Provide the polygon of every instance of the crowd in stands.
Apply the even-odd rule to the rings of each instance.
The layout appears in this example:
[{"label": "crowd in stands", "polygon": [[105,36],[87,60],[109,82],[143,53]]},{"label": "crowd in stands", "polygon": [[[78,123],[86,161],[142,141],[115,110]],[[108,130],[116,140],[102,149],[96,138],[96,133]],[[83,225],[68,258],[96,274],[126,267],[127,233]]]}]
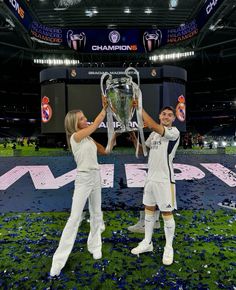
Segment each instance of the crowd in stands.
[{"label": "crowd in stands", "polygon": [[[207,148],[211,149],[219,147],[236,146],[236,136],[216,136],[202,135],[198,133],[194,135],[190,132],[186,132],[181,139],[181,144],[184,149],[193,149],[198,148],[200,149]],[[17,137],[15,138],[0,138],[0,148],[6,148],[19,149],[24,146],[30,147],[30,146],[34,147],[35,151],[39,151],[40,146],[39,145],[39,139],[36,137]],[[68,150],[67,146],[62,142],[56,142],[55,147],[59,148],[63,148],[64,151]]]},{"label": "crowd in stands", "polygon": [[37,151],[39,150],[39,143],[37,138],[35,137],[17,137],[15,138],[0,138],[0,144],[2,144],[5,149],[10,147],[14,150],[17,150],[15,149],[20,148],[26,146],[34,146],[36,152]]},{"label": "crowd in stands", "polygon": [[204,146],[204,136],[198,133],[199,134],[194,135],[190,132],[187,132],[183,137],[182,141],[182,145],[184,149],[191,149],[195,146],[197,146],[202,149]]},{"label": "crowd in stands", "polygon": [[185,149],[191,149],[195,147],[197,147],[201,149],[205,148],[214,149],[212,148],[231,146],[236,146],[236,136],[214,136],[206,135],[204,136],[198,133],[194,135],[190,132],[188,132],[183,135],[182,142],[182,147]]}]

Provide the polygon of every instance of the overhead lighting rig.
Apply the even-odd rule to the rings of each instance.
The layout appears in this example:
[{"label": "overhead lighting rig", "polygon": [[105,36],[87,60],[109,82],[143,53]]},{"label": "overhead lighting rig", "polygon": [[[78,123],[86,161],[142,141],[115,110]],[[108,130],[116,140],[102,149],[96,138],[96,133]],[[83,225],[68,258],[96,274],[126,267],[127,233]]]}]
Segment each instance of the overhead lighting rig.
[{"label": "overhead lighting rig", "polygon": [[80,63],[80,61],[79,60],[71,59],[60,59],[52,58],[48,58],[46,59],[35,59],[33,60],[34,64],[45,65],[45,64],[50,66],[65,65],[65,66],[72,65],[76,65]]},{"label": "overhead lighting rig", "polygon": [[65,10],[70,7],[78,4],[82,1],[80,0],[61,0],[57,3],[59,4],[55,4],[56,8],[55,6],[54,10]]},{"label": "overhead lighting rig", "polygon": [[190,51],[186,52],[176,52],[161,54],[150,56],[149,60],[154,61],[168,61],[181,59],[186,58],[193,56],[194,56],[194,51]]}]

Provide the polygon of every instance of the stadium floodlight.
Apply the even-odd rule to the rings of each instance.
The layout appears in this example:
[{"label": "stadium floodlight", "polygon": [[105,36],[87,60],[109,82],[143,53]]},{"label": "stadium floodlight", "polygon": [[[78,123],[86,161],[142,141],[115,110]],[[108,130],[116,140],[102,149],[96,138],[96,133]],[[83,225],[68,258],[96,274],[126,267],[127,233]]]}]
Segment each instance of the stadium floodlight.
[{"label": "stadium floodlight", "polygon": [[169,8],[170,10],[174,10],[178,5],[178,0],[170,0],[169,3]]},{"label": "stadium floodlight", "polygon": [[50,66],[63,65],[67,66],[70,65],[76,65],[80,63],[80,61],[79,60],[71,59],[61,59],[49,58],[47,59],[35,59],[33,60],[34,64],[36,64],[45,65],[45,64]]},{"label": "stadium floodlight", "polygon": [[55,8],[53,9],[56,11],[61,11],[66,10],[70,7],[80,3],[82,1],[80,0],[60,0],[57,5],[54,1]]},{"label": "stadium floodlight", "polygon": [[131,13],[131,11],[129,7],[127,7],[124,9],[124,13],[129,14]]},{"label": "stadium floodlight", "polygon": [[152,13],[152,9],[148,8],[146,8],[144,12],[146,14],[151,14]]},{"label": "stadium floodlight", "polygon": [[190,51],[188,52],[176,52],[156,55],[150,56],[149,60],[150,59],[152,61],[161,61],[172,60],[176,60],[189,57],[194,56],[194,51]]},{"label": "stadium floodlight", "polygon": [[81,2],[81,0],[60,0],[59,3],[60,6],[64,6],[62,5],[67,6],[72,6],[77,4]]},{"label": "stadium floodlight", "polygon": [[89,17],[91,17],[99,13],[96,7],[92,8],[94,9],[86,9],[85,11],[85,15]]}]

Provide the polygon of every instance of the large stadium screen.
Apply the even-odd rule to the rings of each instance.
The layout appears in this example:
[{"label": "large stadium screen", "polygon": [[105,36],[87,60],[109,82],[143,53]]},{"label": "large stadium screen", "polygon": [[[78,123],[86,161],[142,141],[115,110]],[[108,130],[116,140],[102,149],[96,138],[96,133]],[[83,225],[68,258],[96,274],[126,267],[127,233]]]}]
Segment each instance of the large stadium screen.
[{"label": "large stadium screen", "polygon": [[66,112],[65,86],[65,83],[58,83],[54,84],[41,85],[41,89],[41,129],[42,133],[60,133],[64,132],[64,119]]}]

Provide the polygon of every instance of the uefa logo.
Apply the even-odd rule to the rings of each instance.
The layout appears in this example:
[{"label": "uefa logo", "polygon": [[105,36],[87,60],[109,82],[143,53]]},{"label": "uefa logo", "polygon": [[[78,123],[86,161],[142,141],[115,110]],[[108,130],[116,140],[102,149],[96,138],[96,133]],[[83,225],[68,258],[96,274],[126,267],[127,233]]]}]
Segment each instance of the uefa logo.
[{"label": "uefa logo", "polygon": [[120,33],[117,31],[111,31],[109,34],[109,39],[112,43],[116,43],[119,42],[120,38]]}]

